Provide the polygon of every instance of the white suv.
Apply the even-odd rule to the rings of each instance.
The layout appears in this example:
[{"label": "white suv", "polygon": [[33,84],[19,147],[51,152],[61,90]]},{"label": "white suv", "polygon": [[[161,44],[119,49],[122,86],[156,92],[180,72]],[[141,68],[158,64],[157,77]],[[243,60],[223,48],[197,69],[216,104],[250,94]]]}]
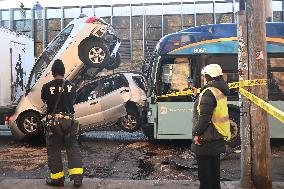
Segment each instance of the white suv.
[{"label": "white suv", "polygon": [[[105,125],[110,125],[116,123],[124,130],[130,132],[136,131],[140,128],[146,113],[145,109],[146,101],[146,92],[147,88],[145,80],[142,75],[135,73],[117,73],[107,76],[99,77],[83,85],[78,91],[76,102],[74,106],[75,112],[75,119],[79,120],[80,128],[80,133],[83,133]],[[42,112],[29,112],[30,119],[21,121],[21,119],[28,119],[26,118],[20,118],[18,121],[11,124],[11,129],[15,139],[19,140],[23,139],[27,136],[36,136],[44,132],[44,131],[40,123]],[[24,123],[24,127],[18,127],[17,123],[22,122]]]}]

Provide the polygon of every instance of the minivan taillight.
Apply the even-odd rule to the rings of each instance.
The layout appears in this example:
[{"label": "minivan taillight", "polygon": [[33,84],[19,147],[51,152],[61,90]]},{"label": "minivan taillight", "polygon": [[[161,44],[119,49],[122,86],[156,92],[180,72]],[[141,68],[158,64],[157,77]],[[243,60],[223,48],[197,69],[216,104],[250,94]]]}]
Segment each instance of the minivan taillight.
[{"label": "minivan taillight", "polygon": [[6,116],[5,119],[5,125],[8,125],[12,116]]},{"label": "minivan taillight", "polygon": [[100,18],[96,16],[92,16],[94,17],[90,17],[84,22],[87,23],[92,23],[96,20]]}]

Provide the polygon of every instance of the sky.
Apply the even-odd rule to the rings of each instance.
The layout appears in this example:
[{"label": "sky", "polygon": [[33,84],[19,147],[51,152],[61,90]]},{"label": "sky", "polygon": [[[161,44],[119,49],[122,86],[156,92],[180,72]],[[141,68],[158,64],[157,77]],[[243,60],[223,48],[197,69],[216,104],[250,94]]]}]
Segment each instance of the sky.
[{"label": "sky", "polygon": [[[172,2],[181,2],[181,0],[71,0],[73,1],[67,0],[38,0],[42,6],[46,7],[50,7],[55,6],[55,7],[62,6],[78,6],[83,5],[81,6],[88,5],[98,5],[117,4],[126,4],[133,3],[131,4],[144,3],[151,3]],[[31,8],[36,2],[36,0],[0,0],[0,9],[9,8],[17,8],[19,7],[21,2],[23,2],[26,8]],[[194,2],[194,0],[183,0],[183,2]],[[220,1],[231,1],[229,0],[217,0]],[[209,1],[207,0],[197,0],[200,1]]]}]

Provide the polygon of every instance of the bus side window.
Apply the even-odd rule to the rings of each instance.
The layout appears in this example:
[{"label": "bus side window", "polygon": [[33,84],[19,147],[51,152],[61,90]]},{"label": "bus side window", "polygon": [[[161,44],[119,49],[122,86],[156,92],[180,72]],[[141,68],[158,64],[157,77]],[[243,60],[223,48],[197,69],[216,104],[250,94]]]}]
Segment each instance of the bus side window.
[{"label": "bus side window", "polygon": [[272,100],[284,100],[284,58],[268,58],[268,67],[267,74],[268,74],[267,78],[269,79],[268,86],[268,91],[269,99]]}]

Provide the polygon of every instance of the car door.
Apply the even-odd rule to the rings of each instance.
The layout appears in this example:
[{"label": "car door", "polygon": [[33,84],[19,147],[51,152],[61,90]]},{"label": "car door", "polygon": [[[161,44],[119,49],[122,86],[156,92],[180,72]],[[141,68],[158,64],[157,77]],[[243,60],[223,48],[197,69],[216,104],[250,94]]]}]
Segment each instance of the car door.
[{"label": "car door", "polygon": [[[104,79],[102,83],[102,89],[101,106],[103,113],[103,115],[105,122],[113,122],[126,115],[125,103],[127,99],[125,97],[129,92],[129,88],[119,83],[123,83],[120,80],[120,75],[117,75],[112,77]],[[125,78],[126,82],[128,81]]]},{"label": "car door", "polygon": [[79,122],[81,126],[81,130],[90,130],[95,127],[103,123],[105,121],[104,120],[102,112],[102,107],[100,95],[100,81],[95,81],[93,82],[88,84],[82,87],[78,92],[76,103],[74,107],[75,111],[75,117]]}]

